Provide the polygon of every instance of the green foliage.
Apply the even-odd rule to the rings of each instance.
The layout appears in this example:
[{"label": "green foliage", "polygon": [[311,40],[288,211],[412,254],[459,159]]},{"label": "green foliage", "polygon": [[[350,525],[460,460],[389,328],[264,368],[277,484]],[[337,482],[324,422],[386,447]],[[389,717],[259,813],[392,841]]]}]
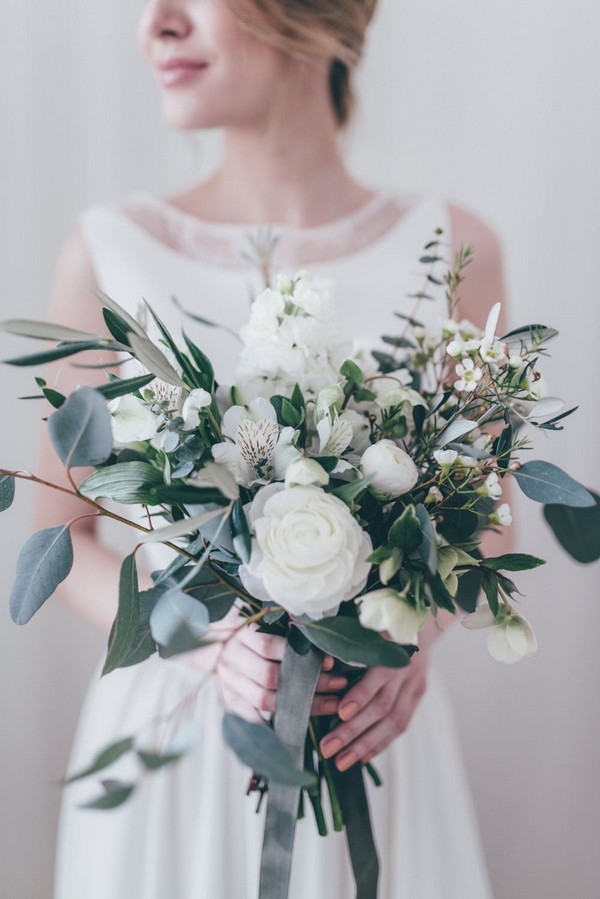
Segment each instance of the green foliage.
[{"label": "green foliage", "polygon": [[483,570],[478,567],[466,571],[458,578],[458,590],[454,598],[457,605],[467,613],[471,613],[476,610],[479,593],[481,589],[481,583],[483,575]]},{"label": "green foliage", "polygon": [[44,340],[57,341],[81,342],[92,341],[96,342],[102,339],[101,335],[85,332],[65,326],[43,321],[15,319],[0,322],[0,329],[8,333]]},{"label": "green foliage", "polygon": [[110,401],[122,396],[134,393],[140,390],[150,383],[154,380],[154,375],[151,374],[128,379],[116,379],[104,385],[97,387],[96,390],[103,396],[105,400]]},{"label": "green foliage", "polygon": [[398,547],[410,553],[421,544],[423,537],[420,521],[416,514],[415,507],[411,504],[406,507],[401,515],[392,525],[388,534],[388,542],[394,546]]},{"label": "green foliage", "polygon": [[37,366],[68,357],[89,350],[105,350],[113,348],[108,344],[98,343],[98,340],[88,341],[62,343],[52,349],[36,353],[4,360],[6,364],[20,367]]},{"label": "green foliage", "polygon": [[491,610],[495,617],[497,616],[499,611],[499,601],[498,594],[499,580],[497,572],[484,570],[482,578],[481,585],[484,591]]},{"label": "green foliage", "polygon": [[96,799],[82,805],[82,808],[101,810],[106,810],[115,808],[123,804],[131,795],[135,789],[135,785],[130,783],[114,780],[106,780],[101,782],[104,789],[104,793]]},{"label": "green foliage", "polygon": [[18,558],[15,579],[10,596],[10,611],[13,622],[20,625],[26,624],[45,602],[55,591],[59,584],[66,579],[71,570],[73,562],[73,547],[68,523],[64,525],[39,531],[32,535],[23,546]]},{"label": "green foliage", "polygon": [[482,564],[487,568],[496,571],[502,570],[515,571],[529,570],[545,564],[545,560],[529,555],[520,553],[511,553],[493,558],[485,558]]},{"label": "green foliage", "polygon": [[244,512],[242,500],[239,499],[233,504],[231,516],[231,525],[234,545],[239,556],[242,561],[247,564],[250,560],[252,539],[245,512]]},{"label": "green foliage", "polygon": [[15,480],[13,477],[5,476],[0,476],[0,512],[8,510],[11,506],[14,500],[15,494]]},{"label": "green foliage", "polygon": [[110,413],[102,396],[94,389],[87,387],[81,387],[69,396],[67,400],[48,420],[48,428],[51,441],[59,457],[67,468],[94,466],[104,463],[112,453],[113,443]]},{"label": "green foliage", "polygon": [[152,611],[150,617],[150,625],[152,636],[158,645],[160,657],[166,658],[198,648],[203,645],[203,638],[208,634],[210,621],[208,610],[200,601],[177,589],[172,589],[162,595]]},{"label": "green foliage", "polygon": [[378,632],[363,628],[357,619],[340,616],[295,625],[312,643],[324,652],[349,664],[372,665],[394,668],[405,667],[409,662],[415,647],[402,646],[384,639]]},{"label": "green foliage", "polygon": [[134,552],[123,561],[120,574],[118,611],[110,633],[107,656],[101,675],[105,675],[118,668],[122,667],[130,655],[134,646],[136,646],[140,621],[140,601],[135,554]]},{"label": "green foliage", "polygon": [[212,393],[215,381],[213,366],[209,359],[187,335],[184,330],[183,336],[193,361],[201,375],[199,387],[200,386]]},{"label": "green foliage", "polygon": [[582,563],[587,564],[597,561],[600,557],[600,497],[597,493],[589,491],[595,501],[595,506],[583,508],[570,508],[563,505],[546,505],[544,509],[544,516],[560,544],[574,559]]},{"label": "green foliage", "polygon": [[558,336],[559,332],[552,328],[537,324],[533,324],[516,329],[509,332],[501,338],[501,341],[508,344],[509,355],[519,355],[525,350],[534,352],[552,339]]},{"label": "green foliage", "polygon": [[163,478],[162,473],[147,462],[128,462],[118,463],[98,470],[86,478],[81,484],[79,488],[80,493],[90,499],[95,500],[106,498],[126,504],[150,504],[154,502],[154,496],[150,489],[163,484]]},{"label": "green foliage", "polygon": [[202,387],[204,381],[201,372],[197,371],[191,363],[188,358],[179,348],[166,327],[147,301],[145,301],[147,307],[169,349],[178,363],[181,367],[184,377],[188,380],[191,387],[194,388]]},{"label": "green foliage", "polygon": [[307,787],[315,782],[314,776],[296,767],[289,751],[269,725],[250,722],[236,715],[226,713],[223,719],[223,735],[225,740],[241,762],[257,774],[272,782],[290,786]]},{"label": "green foliage", "polygon": [[148,337],[139,335],[132,332],[129,336],[129,341],[132,353],[149,371],[169,384],[178,387],[186,388],[187,386],[163,353]]},{"label": "green foliage", "polygon": [[592,507],[596,504],[594,498],[588,490],[558,467],[550,463],[542,461],[531,461],[524,464],[517,470],[512,473],[524,494],[534,501],[546,504],[557,504],[580,508]]},{"label": "green foliage", "polygon": [[182,752],[177,752],[161,754],[148,752],[143,750],[138,750],[136,754],[146,769],[150,771],[154,771],[173,763],[179,760],[182,756]]},{"label": "green foliage", "polygon": [[367,477],[355,479],[331,490],[332,494],[340,499],[347,504],[351,505],[357,501],[366,491],[373,479],[372,474]]},{"label": "green foliage", "polygon": [[95,774],[111,765],[120,758],[132,750],[134,745],[134,741],[132,737],[127,737],[111,744],[99,753],[96,756],[90,765],[81,771],[70,776],[65,782],[69,784]]},{"label": "green foliage", "polygon": [[428,512],[426,508],[423,504],[418,504],[415,508],[415,512],[421,526],[422,537],[422,541],[420,545],[420,555],[431,574],[437,573],[437,564],[438,564],[436,539],[432,523]]},{"label": "green foliage", "polygon": [[128,336],[131,329],[127,327],[126,323],[119,315],[105,306],[102,310],[104,320],[112,336],[120,343],[129,348],[129,341]]},{"label": "green foliage", "polygon": [[364,383],[364,374],[357,364],[351,360],[345,360],[340,369],[340,373],[349,383],[352,389],[361,388]]},{"label": "green foliage", "polygon": [[160,503],[194,505],[213,503],[220,505],[228,505],[231,500],[215,488],[207,488],[197,487],[187,481],[181,484],[161,485],[149,488],[152,500],[156,505]]}]

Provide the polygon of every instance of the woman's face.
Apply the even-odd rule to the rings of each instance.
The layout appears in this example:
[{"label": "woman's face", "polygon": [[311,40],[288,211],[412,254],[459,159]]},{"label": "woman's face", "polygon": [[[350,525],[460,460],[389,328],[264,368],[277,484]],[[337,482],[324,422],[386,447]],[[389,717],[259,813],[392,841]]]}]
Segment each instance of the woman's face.
[{"label": "woman's face", "polygon": [[282,85],[288,69],[289,58],[278,49],[244,31],[222,0],[148,0],[138,27],[137,37],[142,50],[153,65],[163,100],[163,110],[168,123],[175,128],[192,129],[248,125],[262,120],[272,106],[276,89]]}]

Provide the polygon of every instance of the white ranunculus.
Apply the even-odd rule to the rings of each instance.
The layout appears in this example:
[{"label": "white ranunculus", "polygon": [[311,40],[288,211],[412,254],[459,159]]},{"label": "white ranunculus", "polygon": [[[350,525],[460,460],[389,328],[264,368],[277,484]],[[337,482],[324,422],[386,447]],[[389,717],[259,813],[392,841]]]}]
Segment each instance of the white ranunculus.
[{"label": "white ranunculus", "polygon": [[154,414],[149,407],[137,398],[131,395],[126,395],[115,399],[108,403],[108,408],[111,414],[111,420],[113,437],[116,444],[123,445],[150,440],[155,436],[162,421],[162,417]]},{"label": "white ranunculus", "polygon": [[192,430],[198,427],[200,420],[199,411],[210,406],[212,401],[212,397],[210,393],[202,388],[198,388],[191,391],[184,402],[181,414],[184,420],[183,428],[187,431]]},{"label": "white ranunculus", "polygon": [[304,486],[313,486],[322,487],[326,486],[329,481],[329,475],[325,470],[316,460],[308,458],[300,458],[290,464],[286,472],[285,479],[285,487]]},{"label": "white ranunculus", "polygon": [[363,454],[361,460],[361,468],[365,477],[372,477],[371,486],[389,496],[400,496],[410,491],[416,484],[419,476],[417,468],[411,457],[391,440],[384,439],[368,447]]},{"label": "white ranunculus", "polygon": [[250,526],[254,534],[250,562],[239,569],[240,578],[246,589],[259,600],[280,605],[293,615],[306,615],[314,619],[336,613],[340,603],[354,597],[365,587],[371,565],[365,561],[372,551],[372,542],[342,501],[316,486],[286,488],[281,484],[272,484],[259,491],[249,509]]},{"label": "white ranunculus", "polygon": [[387,632],[396,643],[418,645],[418,632],[429,616],[427,610],[419,610],[413,606],[398,592],[390,588],[386,588],[366,594],[359,599],[359,618],[363,627],[381,632]]}]

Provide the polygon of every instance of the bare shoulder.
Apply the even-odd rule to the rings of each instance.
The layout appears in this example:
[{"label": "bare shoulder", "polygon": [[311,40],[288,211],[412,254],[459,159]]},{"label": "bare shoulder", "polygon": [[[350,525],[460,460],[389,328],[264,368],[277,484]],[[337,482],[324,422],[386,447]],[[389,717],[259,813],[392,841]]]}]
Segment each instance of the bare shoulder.
[{"label": "bare shoulder", "polygon": [[80,226],[76,225],[62,243],[57,256],[51,289],[48,316],[53,319],[62,321],[83,329],[98,328],[101,321],[100,305],[93,293],[93,289],[99,287],[88,248]]},{"label": "bare shoulder", "polygon": [[464,280],[460,290],[460,314],[481,326],[490,308],[494,303],[499,302],[503,304],[502,317],[506,319],[506,295],[502,243],[498,234],[485,219],[460,205],[448,203],[450,219],[453,254],[461,248],[471,245],[474,252],[472,260],[466,268],[464,274]]}]

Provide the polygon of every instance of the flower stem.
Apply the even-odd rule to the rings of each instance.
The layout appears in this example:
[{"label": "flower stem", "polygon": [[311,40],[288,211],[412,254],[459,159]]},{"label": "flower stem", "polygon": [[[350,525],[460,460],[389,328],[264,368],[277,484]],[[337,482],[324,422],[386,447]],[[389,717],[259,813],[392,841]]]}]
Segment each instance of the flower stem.
[{"label": "flower stem", "polygon": [[327,786],[330,800],[334,830],[337,832],[343,831],[345,825],[341,805],[339,799],[332,769],[332,761],[324,758],[319,748],[319,738],[324,734],[320,724],[315,718],[309,720],[309,732],[319,759],[319,771],[324,778]]}]

